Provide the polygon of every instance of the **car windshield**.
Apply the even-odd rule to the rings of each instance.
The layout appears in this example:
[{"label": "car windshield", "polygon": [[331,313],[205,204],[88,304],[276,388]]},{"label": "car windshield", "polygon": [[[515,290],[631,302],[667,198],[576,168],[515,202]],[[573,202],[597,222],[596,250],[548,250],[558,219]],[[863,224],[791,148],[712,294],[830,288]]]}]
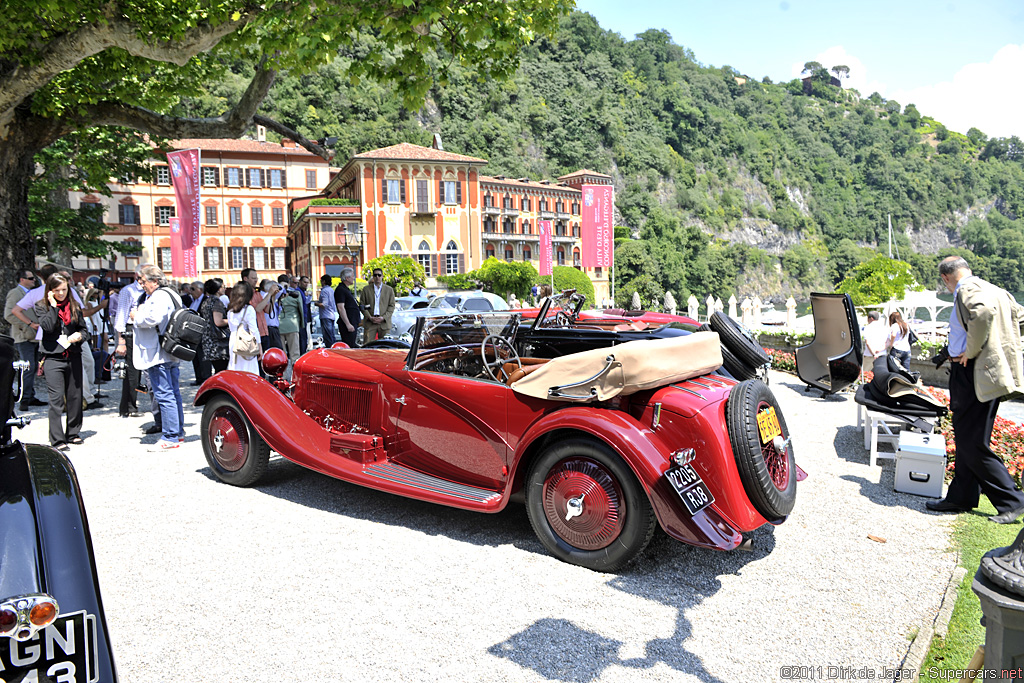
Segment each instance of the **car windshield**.
[{"label": "car windshield", "polygon": [[416,369],[442,371],[477,376],[476,367],[480,362],[482,345],[485,339],[492,336],[502,337],[513,343],[519,323],[519,314],[499,312],[467,313],[452,315],[429,316],[422,319],[416,328],[418,335],[413,344],[415,359],[412,367]]},{"label": "car windshield", "polygon": [[585,302],[585,296],[576,293],[576,290],[572,289],[553,295],[545,300],[533,322],[533,328],[567,325],[576,319]]}]

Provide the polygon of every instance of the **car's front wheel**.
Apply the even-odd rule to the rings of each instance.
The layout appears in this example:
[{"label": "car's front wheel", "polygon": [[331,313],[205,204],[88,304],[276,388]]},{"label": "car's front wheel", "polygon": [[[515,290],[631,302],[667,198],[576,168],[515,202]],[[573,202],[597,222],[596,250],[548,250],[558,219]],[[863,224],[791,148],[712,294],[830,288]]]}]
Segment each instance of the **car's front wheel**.
[{"label": "car's front wheel", "polygon": [[201,420],[201,434],[204,453],[210,467],[217,478],[226,483],[242,487],[254,485],[263,475],[268,467],[270,448],[247,419],[235,400],[226,394],[219,394],[206,403]]},{"label": "car's front wheel", "polygon": [[566,562],[598,571],[614,571],[628,564],[647,546],[655,530],[656,520],[647,496],[631,470],[619,456],[602,443],[581,438],[559,441],[548,447],[535,462],[528,476],[526,502],[530,522],[541,543],[556,557]]}]

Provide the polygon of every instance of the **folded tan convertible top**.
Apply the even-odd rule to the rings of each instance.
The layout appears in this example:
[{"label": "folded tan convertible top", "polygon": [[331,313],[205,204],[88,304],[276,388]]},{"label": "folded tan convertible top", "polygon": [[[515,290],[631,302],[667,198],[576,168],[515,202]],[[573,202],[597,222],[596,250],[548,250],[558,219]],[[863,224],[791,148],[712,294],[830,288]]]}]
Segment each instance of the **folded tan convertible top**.
[{"label": "folded tan convertible top", "polygon": [[627,395],[639,391],[658,387],[709,373],[723,365],[719,335],[714,332],[699,332],[690,335],[665,339],[639,340],[624,343],[616,346],[590,350],[553,359],[510,386],[515,392],[537,398],[578,402],[603,401],[620,394]]}]

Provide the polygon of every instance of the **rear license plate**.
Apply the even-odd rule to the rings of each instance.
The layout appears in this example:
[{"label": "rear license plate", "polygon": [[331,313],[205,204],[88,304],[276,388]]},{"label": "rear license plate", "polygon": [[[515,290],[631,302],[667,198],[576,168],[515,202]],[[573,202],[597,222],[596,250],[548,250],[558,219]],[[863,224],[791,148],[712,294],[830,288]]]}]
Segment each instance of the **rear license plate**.
[{"label": "rear license plate", "polygon": [[758,412],[757,417],[758,428],[762,444],[767,444],[771,442],[775,436],[781,436],[782,430],[774,408],[770,406],[765,410]]},{"label": "rear license plate", "polygon": [[13,681],[27,681],[44,680],[89,682],[98,680],[98,665],[93,659],[96,654],[96,621],[94,616],[81,611],[59,616],[54,623],[39,631],[32,639],[22,642],[9,638],[0,638],[0,679]]},{"label": "rear license plate", "polygon": [[666,471],[665,475],[683,502],[691,516],[696,514],[713,503],[715,499],[702,479],[690,465],[685,465],[681,467],[673,467]]}]

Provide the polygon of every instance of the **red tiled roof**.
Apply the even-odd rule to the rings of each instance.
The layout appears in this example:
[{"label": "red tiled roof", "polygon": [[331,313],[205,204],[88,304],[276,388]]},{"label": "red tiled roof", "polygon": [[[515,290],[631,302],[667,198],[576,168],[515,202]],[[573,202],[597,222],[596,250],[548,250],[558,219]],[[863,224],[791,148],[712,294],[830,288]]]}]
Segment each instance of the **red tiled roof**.
[{"label": "red tiled roof", "polygon": [[408,143],[400,143],[388,147],[356,154],[352,158],[368,159],[410,160],[419,161],[442,161],[464,163],[487,163],[487,160],[477,158],[434,149]]},{"label": "red tiled roof", "polygon": [[609,175],[602,173],[585,169],[581,169],[574,172],[559,177],[558,179],[561,180],[587,175],[605,178],[612,178]]},{"label": "red tiled roof", "polygon": [[502,179],[491,176],[486,176],[480,175],[480,184],[491,184],[509,186],[514,190],[516,188],[530,188],[542,190],[555,190],[565,192],[579,193],[578,188],[572,188],[551,182],[546,184],[538,181],[528,180],[524,182],[513,178],[508,178]]},{"label": "red tiled roof", "polygon": [[316,159],[321,159],[300,146],[284,147],[278,143],[236,139],[181,139],[171,141],[171,145],[176,149],[199,149],[205,151],[259,153],[280,155],[280,154],[310,157]]}]

